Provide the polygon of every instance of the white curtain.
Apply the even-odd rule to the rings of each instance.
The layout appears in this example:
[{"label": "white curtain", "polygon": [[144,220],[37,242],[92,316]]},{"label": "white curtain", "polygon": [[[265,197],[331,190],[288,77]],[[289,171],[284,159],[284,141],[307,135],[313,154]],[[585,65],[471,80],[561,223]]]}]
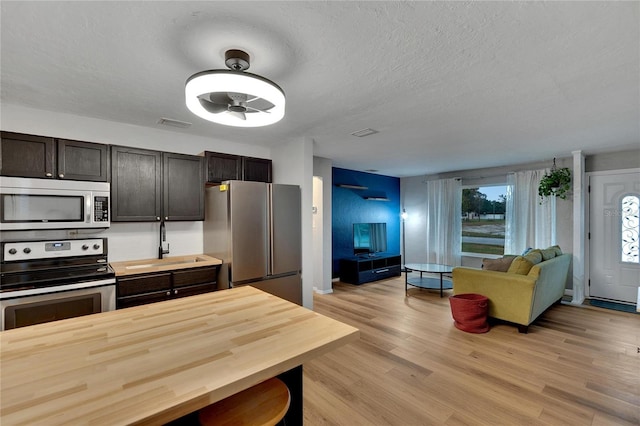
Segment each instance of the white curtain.
[{"label": "white curtain", "polygon": [[426,239],[426,246],[427,262],[456,266],[460,266],[461,234],[461,206],[462,188],[460,179],[455,178],[430,181],[427,182],[426,227],[427,232]]},{"label": "white curtain", "polygon": [[514,173],[507,176],[506,222],[505,237],[505,254],[521,254],[527,248],[548,248],[556,238],[552,234],[552,201],[545,198],[542,202],[538,192],[538,185],[547,170],[534,170]]}]

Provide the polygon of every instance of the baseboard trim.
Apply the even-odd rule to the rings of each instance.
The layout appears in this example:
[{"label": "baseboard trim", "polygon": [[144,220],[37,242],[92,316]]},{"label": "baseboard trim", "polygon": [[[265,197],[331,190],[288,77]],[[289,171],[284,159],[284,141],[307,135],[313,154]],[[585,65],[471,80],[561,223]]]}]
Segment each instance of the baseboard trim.
[{"label": "baseboard trim", "polygon": [[328,294],[333,293],[333,289],[320,290],[315,287],[314,286],[313,290],[315,293],[320,294]]}]

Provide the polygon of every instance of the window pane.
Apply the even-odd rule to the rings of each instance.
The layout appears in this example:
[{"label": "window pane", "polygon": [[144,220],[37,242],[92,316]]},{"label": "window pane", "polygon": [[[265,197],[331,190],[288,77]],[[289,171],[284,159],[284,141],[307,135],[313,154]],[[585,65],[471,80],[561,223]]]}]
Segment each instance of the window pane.
[{"label": "window pane", "polygon": [[507,189],[505,185],[498,185],[463,189],[462,200],[462,252],[500,255],[504,254],[505,214]]},{"label": "window pane", "polygon": [[625,196],[622,200],[621,210],[622,214],[621,228],[622,238],[621,237],[622,262],[640,263],[639,252],[639,233],[640,229],[639,218],[639,209],[640,201],[637,196]]}]

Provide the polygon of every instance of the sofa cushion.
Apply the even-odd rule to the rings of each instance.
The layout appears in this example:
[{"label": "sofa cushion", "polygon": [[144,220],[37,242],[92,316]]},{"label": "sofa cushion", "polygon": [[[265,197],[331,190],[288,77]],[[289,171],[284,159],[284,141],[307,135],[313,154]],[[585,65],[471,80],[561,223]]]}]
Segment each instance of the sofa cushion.
[{"label": "sofa cushion", "polygon": [[513,260],[507,272],[507,273],[511,273],[523,275],[527,275],[531,269],[535,265],[530,261],[522,256],[516,256]]},{"label": "sofa cushion", "polygon": [[539,263],[543,261],[543,255],[540,249],[535,249],[530,251],[523,257],[528,260],[534,265]]},{"label": "sofa cushion", "polygon": [[553,258],[556,257],[556,253],[555,249],[551,248],[547,248],[549,249],[545,249],[541,250],[542,258],[543,261],[545,261]]},{"label": "sofa cushion", "polygon": [[555,251],[555,255],[558,256],[562,255],[563,253],[559,245],[555,245],[548,248],[549,249],[553,249]]},{"label": "sofa cushion", "polygon": [[511,255],[506,255],[501,258],[497,259],[486,259],[488,258],[483,259],[482,269],[487,270],[503,272],[507,272],[513,260],[517,256]]}]

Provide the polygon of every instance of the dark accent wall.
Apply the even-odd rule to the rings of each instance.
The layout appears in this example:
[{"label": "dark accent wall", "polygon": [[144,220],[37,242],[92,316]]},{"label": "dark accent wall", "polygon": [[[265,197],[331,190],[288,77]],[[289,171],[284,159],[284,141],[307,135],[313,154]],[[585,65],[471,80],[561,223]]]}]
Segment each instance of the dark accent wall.
[{"label": "dark accent wall", "polygon": [[[392,177],[338,168],[333,168],[332,209],[332,274],[334,278],[339,276],[339,258],[353,256],[353,224],[370,222],[375,223],[387,223],[387,253],[400,254],[400,179]],[[368,189],[352,189],[339,187],[340,184],[368,187]],[[367,197],[389,198],[389,201],[377,201],[364,199]]]}]

